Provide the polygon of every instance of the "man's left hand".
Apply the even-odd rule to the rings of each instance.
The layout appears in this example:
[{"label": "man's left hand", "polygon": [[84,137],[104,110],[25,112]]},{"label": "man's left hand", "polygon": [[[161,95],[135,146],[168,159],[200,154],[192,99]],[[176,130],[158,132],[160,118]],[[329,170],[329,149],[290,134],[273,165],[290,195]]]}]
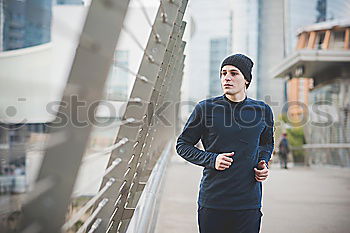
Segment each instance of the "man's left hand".
[{"label": "man's left hand", "polygon": [[266,162],[263,160],[261,160],[258,164],[258,168],[254,168],[255,176],[256,181],[261,182],[267,179],[269,171],[267,167]]}]

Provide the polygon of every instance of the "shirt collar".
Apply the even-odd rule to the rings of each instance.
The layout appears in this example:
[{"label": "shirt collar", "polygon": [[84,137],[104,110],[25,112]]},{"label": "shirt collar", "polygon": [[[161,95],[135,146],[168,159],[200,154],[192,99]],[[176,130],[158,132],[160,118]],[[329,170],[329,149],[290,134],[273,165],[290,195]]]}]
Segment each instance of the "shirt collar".
[{"label": "shirt collar", "polygon": [[239,105],[244,104],[247,100],[248,98],[246,94],[245,98],[241,101],[237,102],[231,101],[231,100],[227,98],[225,94],[223,94],[223,96],[224,100],[225,100],[231,104],[235,105]]}]

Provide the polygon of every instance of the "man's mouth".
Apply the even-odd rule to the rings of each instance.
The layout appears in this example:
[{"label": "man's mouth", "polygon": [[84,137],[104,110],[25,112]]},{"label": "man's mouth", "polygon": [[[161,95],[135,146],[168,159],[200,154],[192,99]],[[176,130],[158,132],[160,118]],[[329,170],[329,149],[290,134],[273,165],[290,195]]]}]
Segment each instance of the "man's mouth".
[{"label": "man's mouth", "polygon": [[232,87],[234,85],[230,84],[224,84],[224,87]]}]

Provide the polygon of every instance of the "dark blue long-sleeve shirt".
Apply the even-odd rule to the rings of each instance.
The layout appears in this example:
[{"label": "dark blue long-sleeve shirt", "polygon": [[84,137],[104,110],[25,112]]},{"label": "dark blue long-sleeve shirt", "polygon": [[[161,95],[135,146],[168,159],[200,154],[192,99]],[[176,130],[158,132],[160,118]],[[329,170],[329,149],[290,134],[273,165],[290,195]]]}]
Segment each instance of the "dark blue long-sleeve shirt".
[{"label": "dark blue long-sleeve shirt", "polygon": [[[209,208],[237,210],[261,208],[262,184],[256,181],[254,170],[260,160],[269,161],[274,147],[273,128],[273,115],[270,107],[263,102],[247,98],[240,102],[232,102],[224,95],[202,101],[197,104],[187,122],[182,133],[178,138],[176,148],[179,155],[190,162],[204,167],[203,174],[201,181],[198,205]],[[222,153],[229,153],[235,152],[233,157],[234,161],[229,168],[221,171],[215,169],[215,165],[216,157]],[[205,151],[199,149],[194,146],[201,140]]]}]

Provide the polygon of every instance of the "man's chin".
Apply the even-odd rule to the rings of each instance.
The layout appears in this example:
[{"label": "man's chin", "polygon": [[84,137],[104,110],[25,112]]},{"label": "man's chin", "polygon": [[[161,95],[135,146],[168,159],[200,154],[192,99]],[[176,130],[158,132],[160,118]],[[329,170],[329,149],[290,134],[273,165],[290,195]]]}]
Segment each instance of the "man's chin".
[{"label": "man's chin", "polygon": [[238,93],[239,91],[234,90],[230,89],[224,89],[224,94],[230,95],[234,95]]}]

